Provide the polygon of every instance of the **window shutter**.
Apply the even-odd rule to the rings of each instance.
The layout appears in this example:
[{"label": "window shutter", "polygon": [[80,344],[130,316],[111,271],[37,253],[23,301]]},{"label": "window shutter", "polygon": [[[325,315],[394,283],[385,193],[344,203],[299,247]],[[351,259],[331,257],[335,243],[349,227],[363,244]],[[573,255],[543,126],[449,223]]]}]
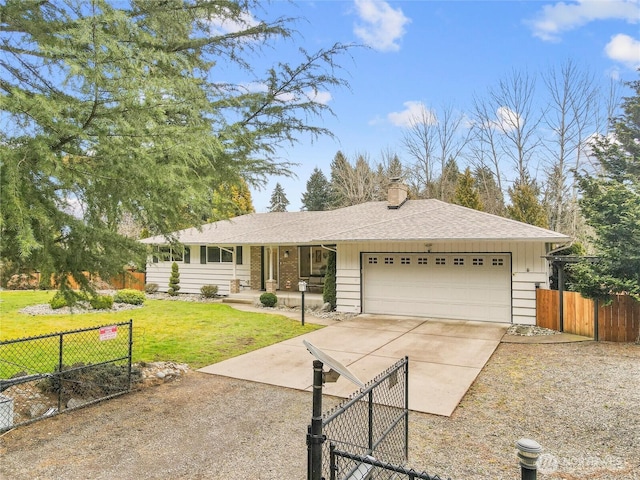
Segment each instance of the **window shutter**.
[{"label": "window shutter", "polygon": [[243,263],[243,248],[242,246],[238,246],[235,248],[236,264],[238,265],[242,265]]},{"label": "window shutter", "polygon": [[190,262],[190,247],[184,247],[184,255],[183,262],[187,264],[191,263]]},{"label": "window shutter", "polygon": [[207,247],[205,246],[200,246],[200,263],[202,264],[206,264],[207,262]]}]

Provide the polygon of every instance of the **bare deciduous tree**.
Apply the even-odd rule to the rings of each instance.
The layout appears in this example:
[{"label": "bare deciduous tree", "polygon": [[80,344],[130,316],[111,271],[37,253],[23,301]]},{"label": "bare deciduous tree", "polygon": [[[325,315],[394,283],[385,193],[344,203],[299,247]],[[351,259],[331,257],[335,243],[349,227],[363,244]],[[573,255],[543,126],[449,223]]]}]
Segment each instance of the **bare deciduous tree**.
[{"label": "bare deciduous tree", "polygon": [[572,61],[568,60],[558,68],[549,70],[543,77],[549,97],[548,107],[544,116],[544,123],[553,134],[545,143],[549,160],[546,170],[545,204],[549,220],[550,228],[575,236],[579,218],[577,203],[577,189],[571,170],[579,170],[582,160],[583,145],[587,137],[598,129],[596,124],[599,93],[593,74],[582,70]]},{"label": "bare deciduous tree", "polygon": [[447,180],[453,172],[447,172],[447,165],[451,165],[450,160],[456,161],[461,158],[470,138],[470,132],[465,123],[465,116],[450,105],[445,105],[437,116],[431,109],[423,108],[420,114],[411,119],[411,123],[403,137],[402,143],[413,161],[409,173],[409,187],[418,198],[426,198],[437,197],[443,200],[450,199],[454,195],[455,183],[450,189]]},{"label": "bare deciduous tree", "polygon": [[372,168],[366,154],[359,154],[352,165],[339,151],[331,165],[331,187],[334,193],[334,208],[344,207],[381,199],[380,182],[378,173],[376,167]]},{"label": "bare deciduous tree", "polygon": [[412,118],[410,126],[404,133],[402,140],[403,145],[412,160],[407,181],[412,194],[417,198],[431,198],[433,194],[434,179],[436,178],[435,169],[435,154],[437,146],[437,133],[435,125],[436,120],[434,114],[425,108],[423,108],[419,116]]}]

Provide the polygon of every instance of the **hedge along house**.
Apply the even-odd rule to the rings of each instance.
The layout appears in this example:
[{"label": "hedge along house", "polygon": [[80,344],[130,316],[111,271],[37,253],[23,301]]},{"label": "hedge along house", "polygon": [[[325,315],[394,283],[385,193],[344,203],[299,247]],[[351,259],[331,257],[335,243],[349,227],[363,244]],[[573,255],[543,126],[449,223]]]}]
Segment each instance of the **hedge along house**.
[{"label": "hedge along house", "polygon": [[[544,257],[550,250],[571,240],[563,234],[433,199],[407,200],[406,186],[393,182],[389,188],[388,201],[371,202],[330,211],[262,213],[246,215],[174,233],[188,253],[172,258],[180,263],[181,292],[197,293],[203,284],[217,284],[221,294],[234,294],[243,286],[265,291],[296,290],[300,279],[312,282],[323,276],[329,249],[336,252],[336,282],[337,310],[341,312],[420,316],[437,318],[536,324],[536,287],[549,287],[549,266]],[[160,284],[160,290],[166,290],[172,261],[154,257],[147,265],[147,281]],[[167,248],[164,237],[159,236],[142,240],[159,248]]]}]

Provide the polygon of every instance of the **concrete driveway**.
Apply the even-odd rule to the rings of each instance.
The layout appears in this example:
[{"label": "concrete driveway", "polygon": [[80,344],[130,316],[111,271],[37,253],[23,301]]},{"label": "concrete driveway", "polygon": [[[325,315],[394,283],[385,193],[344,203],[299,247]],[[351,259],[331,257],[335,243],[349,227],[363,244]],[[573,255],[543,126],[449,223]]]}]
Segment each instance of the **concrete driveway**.
[{"label": "concrete driveway", "polygon": [[[451,415],[464,395],[495,350],[509,325],[500,323],[440,320],[409,317],[395,317],[375,315],[360,315],[354,319],[336,323],[325,328],[200,369],[200,372],[242,379],[301,390],[311,391],[313,358],[304,347],[302,340],[307,340],[339,361],[365,383],[404,356],[409,356],[409,409],[416,411],[446,416]],[[326,383],[324,393],[346,398],[358,388],[342,376],[336,383]]]}]

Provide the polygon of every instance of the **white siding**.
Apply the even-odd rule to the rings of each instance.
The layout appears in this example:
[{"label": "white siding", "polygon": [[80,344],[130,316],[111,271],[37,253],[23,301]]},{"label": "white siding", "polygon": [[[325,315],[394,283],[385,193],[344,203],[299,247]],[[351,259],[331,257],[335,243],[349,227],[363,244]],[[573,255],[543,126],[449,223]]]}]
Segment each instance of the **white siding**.
[{"label": "white siding", "polygon": [[[180,293],[200,293],[200,288],[204,285],[218,285],[218,294],[227,296],[230,292],[230,282],[234,277],[234,263],[200,263],[200,246],[191,246],[191,263],[178,262],[180,277]],[[147,265],[146,282],[159,284],[159,290],[165,293],[168,289],[168,283],[171,272],[172,262],[168,261],[155,263],[149,261]],[[243,265],[235,265],[235,277],[243,282],[250,282],[250,256],[249,248],[243,248]]]},{"label": "white siding", "polygon": [[548,287],[548,278],[549,274],[547,262],[543,257],[546,253],[545,244],[540,242],[498,242],[443,242],[439,243],[419,242],[409,242],[405,243],[395,242],[347,243],[337,245],[337,311],[360,314],[362,308],[360,292],[361,288],[360,259],[360,252],[441,252],[445,253],[458,252],[464,253],[475,252],[512,253],[512,323],[535,324],[535,295],[536,283],[542,288]]},{"label": "white siding", "polygon": [[347,313],[361,313],[360,300],[360,267],[359,252],[355,244],[337,245],[336,284],[337,304],[336,311]]}]

